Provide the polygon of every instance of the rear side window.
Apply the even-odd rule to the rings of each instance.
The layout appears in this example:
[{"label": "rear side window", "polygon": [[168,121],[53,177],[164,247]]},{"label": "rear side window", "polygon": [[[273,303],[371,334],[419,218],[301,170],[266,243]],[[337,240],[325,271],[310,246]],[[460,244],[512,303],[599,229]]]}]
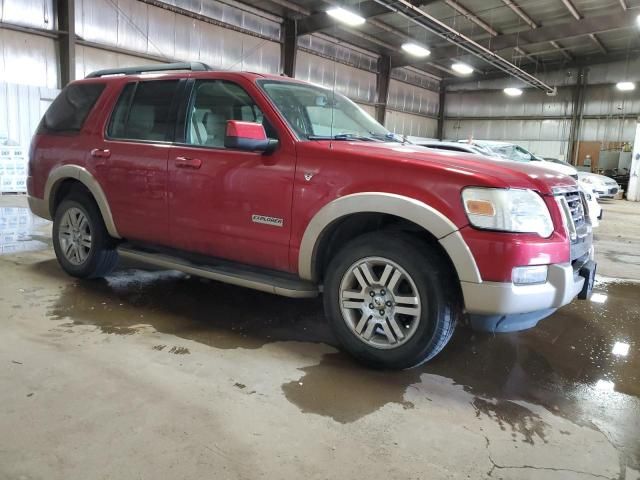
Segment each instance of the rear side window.
[{"label": "rear side window", "polygon": [[70,132],[79,131],[82,127],[90,111],[100,96],[105,87],[104,83],[86,83],[82,84],[72,84],[64,88],[48,109],[45,114],[39,126],[38,133]]},{"label": "rear side window", "polygon": [[128,84],[123,90],[116,104],[107,129],[108,138],[150,141],[165,141],[174,125],[169,117],[172,104],[178,84],[177,80],[173,81],[153,81]]}]

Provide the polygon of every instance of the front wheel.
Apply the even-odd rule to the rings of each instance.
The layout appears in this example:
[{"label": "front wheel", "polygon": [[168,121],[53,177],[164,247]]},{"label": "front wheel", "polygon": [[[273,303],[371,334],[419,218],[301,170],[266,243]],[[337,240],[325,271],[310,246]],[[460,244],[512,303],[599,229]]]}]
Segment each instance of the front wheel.
[{"label": "front wheel", "polygon": [[63,200],[56,210],[53,227],[53,246],[59,263],[68,274],[80,278],[95,278],[104,276],[111,272],[117,263],[118,255],[113,239],[109,236],[98,208],[93,199],[87,195],[81,194],[73,194]]},{"label": "front wheel", "polygon": [[325,309],[335,334],[345,350],[364,363],[377,368],[403,369],[413,367],[430,360],[444,348],[452,336],[459,313],[458,289],[453,280],[449,265],[442,259],[442,254],[426,243],[419,242],[409,235],[390,233],[374,233],[361,236],[344,247],[330,263],[325,276],[324,301]]}]

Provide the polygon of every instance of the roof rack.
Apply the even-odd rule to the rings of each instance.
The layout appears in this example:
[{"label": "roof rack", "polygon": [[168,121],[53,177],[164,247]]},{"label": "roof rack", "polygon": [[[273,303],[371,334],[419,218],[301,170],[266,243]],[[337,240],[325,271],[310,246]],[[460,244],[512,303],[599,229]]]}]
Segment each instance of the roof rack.
[{"label": "roof rack", "polygon": [[204,63],[200,62],[184,62],[182,63],[173,63],[149,65],[133,67],[117,68],[98,70],[90,73],[84,78],[95,78],[110,75],[131,75],[149,72],[174,71],[177,70],[202,71],[212,71],[211,67]]}]

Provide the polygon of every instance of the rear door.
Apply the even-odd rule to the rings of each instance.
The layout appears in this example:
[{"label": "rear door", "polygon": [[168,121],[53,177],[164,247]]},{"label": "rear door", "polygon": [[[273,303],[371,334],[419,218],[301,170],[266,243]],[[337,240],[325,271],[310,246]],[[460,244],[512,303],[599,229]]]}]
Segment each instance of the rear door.
[{"label": "rear door", "polygon": [[169,152],[174,132],[178,93],[185,80],[145,80],[126,84],[120,95],[108,124],[103,145],[97,145],[92,151],[93,160],[106,165],[105,190],[118,232],[126,239],[162,245],[168,243],[169,237],[168,225],[167,166]]},{"label": "rear door", "polygon": [[[176,134],[181,144],[172,148],[169,157],[169,209],[171,238],[173,245],[181,249],[252,265],[281,270],[289,270],[288,251],[290,238],[292,193],[295,164],[295,145],[276,133],[260,104],[262,100],[253,98],[243,86],[231,80],[204,79],[193,82],[190,100],[185,106],[183,131]],[[240,120],[262,123],[271,138],[281,137],[279,147],[271,155],[225,148],[224,138],[227,120]]]}]

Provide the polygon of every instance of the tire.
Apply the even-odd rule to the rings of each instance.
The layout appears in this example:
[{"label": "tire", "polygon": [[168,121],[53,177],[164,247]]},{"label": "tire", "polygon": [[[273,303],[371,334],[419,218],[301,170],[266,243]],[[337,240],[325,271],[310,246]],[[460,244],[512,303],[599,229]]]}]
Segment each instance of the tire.
[{"label": "tire", "polygon": [[374,233],[362,235],[349,243],[330,261],[326,271],[324,286],[324,308],[330,324],[338,340],[344,349],[359,361],[370,367],[389,369],[404,369],[417,366],[435,357],[449,342],[461,313],[459,288],[448,264],[439,252],[427,243],[403,233]]},{"label": "tire", "polygon": [[73,192],[60,203],[55,213],[53,228],[53,245],[58,262],[66,273],[74,277],[83,278],[98,278],[108,275],[116,266],[118,258],[115,241],[109,236],[97,204],[88,194]]}]

